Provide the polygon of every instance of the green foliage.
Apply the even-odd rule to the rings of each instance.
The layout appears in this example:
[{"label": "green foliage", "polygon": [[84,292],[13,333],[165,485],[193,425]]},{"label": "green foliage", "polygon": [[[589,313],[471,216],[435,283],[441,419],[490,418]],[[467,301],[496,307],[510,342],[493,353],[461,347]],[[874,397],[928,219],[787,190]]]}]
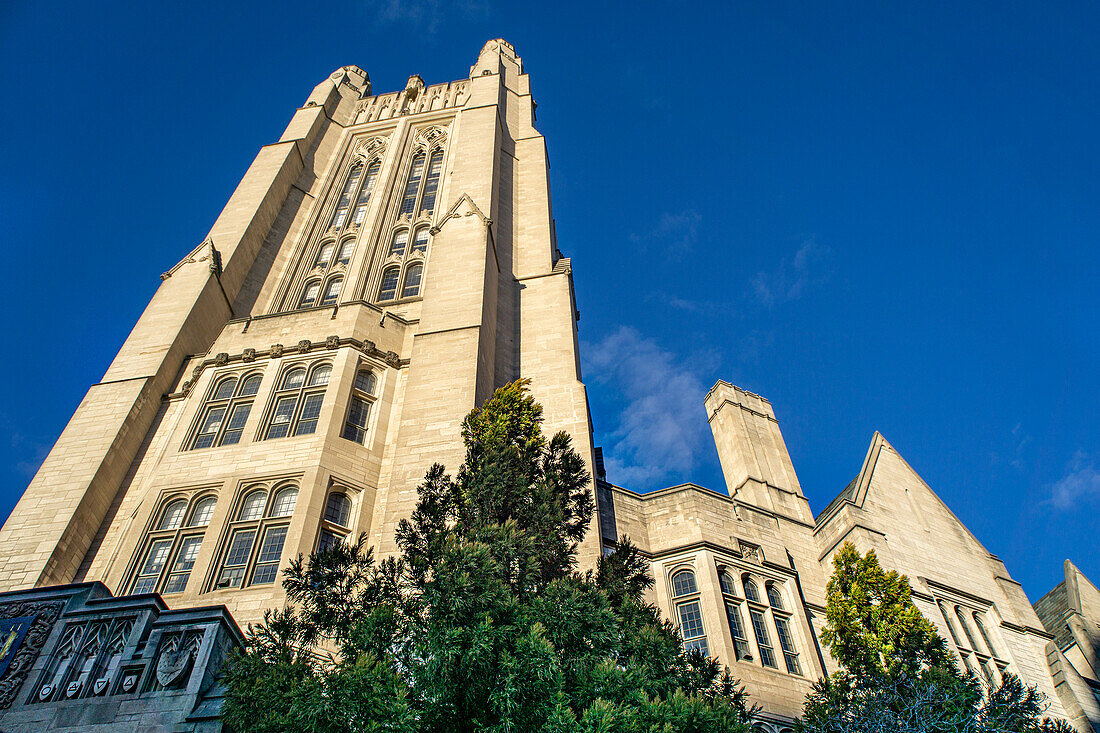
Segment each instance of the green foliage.
[{"label": "green foliage", "polygon": [[999,686],[986,692],[975,678],[959,671],[945,642],[912,602],[908,578],[893,571],[884,571],[872,550],[863,556],[847,542],[833,560],[834,571],[826,590],[826,621],[821,638],[843,669],[815,683],[805,702],[800,729],[808,733],[1069,733],[1073,730],[1067,723],[1043,718],[1044,695],[1007,672]]},{"label": "green foliage", "polygon": [[745,733],[751,712],[744,691],[715,660],[683,651],[675,628],[641,597],[651,583],[644,558],[627,539],[586,574],[576,570],[577,549],[592,519],[593,506],[584,464],[563,432],[545,441],[541,431],[542,412],[521,381],[506,386],[463,421],[466,461],[453,479],[438,465],[430,469],[420,487],[417,508],[396,530],[401,556],[376,562],[363,540],[294,562],[284,575],[290,606],[249,629],[247,649],[233,656],[226,672],[225,722],[235,731],[465,731],[573,733],[627,731]]}]

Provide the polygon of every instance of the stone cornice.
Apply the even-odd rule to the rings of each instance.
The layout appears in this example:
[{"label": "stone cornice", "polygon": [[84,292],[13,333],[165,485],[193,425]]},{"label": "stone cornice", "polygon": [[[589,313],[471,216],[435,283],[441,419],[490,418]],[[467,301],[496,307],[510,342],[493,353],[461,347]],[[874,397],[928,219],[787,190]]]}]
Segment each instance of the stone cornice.
[{"label": "stone cornice", "polygon": [[200,362],[193,368],[191,378],[184,381],[179,391],[165,395],[163,401],[172,401],[183,398],[189,395],[201,374],[209,367],[218,367],[241,363],[248,364],[259,360],[280,358],[285,355],[310,353],[311,351],[332,350],[348,346],[362,351],[365,355],[380,360],[392,368],[399,369],[408,366],[410,360],[401,358],[396,352],[379,350],[373,341],[350,338],[334,335],[329,337],[323,342],[313,342],[307,339],[302,340],[293,346],[285,346],[280,343],[272,344],[268,349],[260,350],[248,348],[236,354],[221,352]]}]

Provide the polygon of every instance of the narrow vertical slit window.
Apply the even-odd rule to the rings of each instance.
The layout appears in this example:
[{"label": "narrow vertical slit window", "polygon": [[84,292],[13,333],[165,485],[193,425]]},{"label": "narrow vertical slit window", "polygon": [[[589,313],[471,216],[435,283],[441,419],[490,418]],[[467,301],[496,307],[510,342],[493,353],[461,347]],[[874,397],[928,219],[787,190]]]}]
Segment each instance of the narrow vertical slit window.
[{"label": "narrow vertical slit window", "polygon": [[429,234],[429,228],[422,226],[416,231],[411,248],[411,252],[426,252]]},{"label": "narrow vertical slit window", "polygon": [[431,155],[424,192],[419,210],[421,214],[425,212],[431,213],[434,209],[441,175],[443,157],[443,150],[437,149]]},{"label": "narrow vertical slit window", "polygon": [[349,265],[355,245],[355,239],[345,239],[341,244],[337,260],[337,265]]},{"label": "narrow vertical slit window", "polygon": [[383,272],[379,292],[378,301],[386,301],[395,299],[398,284],[399,272],[399,268],[395,266],[388,268]]},{"label": "narrow vertical slit window", "polygon": [[423,152],[419,152],[413,157],[410,167],[399,215],[410,216],[414,209],[418,195],[424,167],[425,157]]},{"label": "narrow vertical slit window", "polygon": [[410,265],[406,270],[404,285],[402,292],[402,298],[415,297],[419,295],[423,269],[422,263],[415,263]]},{"label": "narrow vertical slit window", "polygon": [[350,526],[352,503],[346,494],[338,491],[330,494],[327,501],[318,542],[317,552],[323,552],[346,540]]},{"label": "narrow vertical slit window", "polygon": [[790,674],[800,675],[802,674],[798,658],[798,654],[790,632],[788,619],[780,616],[775,616],[775,622],[777,634],[784,657],[787,670]]},{"label": "narrow vertical slit window", "polygon": [[727,619],[734,644],[735,660],[751,660],[752,658],[747,638],[745,634],[741,619],[740,611],[737,603],[730,600],[725,600],[725,606]]},{"label": "narrow vertical slit window", "polygon": [[366,369],[360,369],[356,375],[353,387],[342,437],[360,444],[365,444],[368,422],[373,401],[376,379],[373,373]]},{"label": "narrow vertical slit window", "polygon": [[375,184],[380,169],[380,165],[379,161],[375,161],[368,167],[366,176],[356,201],[355,208],[352,219],[353,224],[360,225],[364,221],[368,206],[372,190]]},{"label": "narrow vertical slit window", "polygon": [[337,228],[343,225],[346,219],[351,202],[351,198],[362,174],[363,166],[361,162],[357,162],[350,170],[344,186],[341,193],[329,228]]}]

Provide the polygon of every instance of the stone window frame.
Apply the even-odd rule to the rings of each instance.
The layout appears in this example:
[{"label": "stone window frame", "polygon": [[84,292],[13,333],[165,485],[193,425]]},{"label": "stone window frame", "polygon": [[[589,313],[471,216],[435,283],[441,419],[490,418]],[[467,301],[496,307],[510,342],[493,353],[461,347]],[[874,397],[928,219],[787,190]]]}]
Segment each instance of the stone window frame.
[{"label": "stone window frame", "polygon": [[[296,359],[280,366],[264,412],[263,418],[255,437],[255,441],[261,441],[305,437],[316,434],[333,371],[333,362],[328,357],[316,360]],[[320,394],[320,402],[317,406],[317,415],[313,429],[306,432],[300,432],[305,406],[308,399]],[[291,398],[294,400],[291,412],[286,421],[274,422],[278,416],[278,407],[280,403]],[[303,369],[305,373],[302,383],[295,387],[284,386],[290,374],[298,369]],[[322,383],[313,383],[317,372],[326,367],[328,368],[328,378]],[[271,435],[273,426],[287,423],[287,433],[280,435]],[[311,418],[306,418],[305,422],[310,422]]]},{"label": "stone window frame", "polygon": [[[110,694],[125,650],[132,642],[138,619],[132,615],[117,616],[105,615],[72,621],[65,626],[27,702],[31,704],[94,697],[103,697]],[[96,684],[100,681],[105,683],[98,691]],[[75,681],[76,685],[70,694],[70,687]]]},{"label": "stone window frame", "polygon": [[[212,512],[205,517],[197,517],[199,506],[212,498],[216,503],[219,498],[216,490],[205,488],[188,492],[172,491],[162,496],[151,516],[131,565],[124,587],[132,594],[157,592],[166,595],[185,592],[212,517]],[[169,509],[181,502],[186,502],[179,524],[165,525]],[[149,563],[154,547],[166,547],[159,566],[149,572]],[[169,591],[168,585],[172,577],[183,575],[183,586]],[[194,552],[189,560],[180,555],[186,543],[191,548],[191,540],[195,539]],[[140,582],[151,579],[151,587],[139,587]],[[190,562],[189,567],[176,567],[181,562]]]},{"label": "stone window frame", "polygon": [[[207,392],[183,443],[180,451],[202,450],[239,444],[243,438],[248,419],[251,415],[259,391],[263,384],[264,371],[255,369],[240,369],[215,372],[212,377]],[[211,434],[203,431],[208,416],[216,409],[223,409],[222,416],[209,445],[198,445],[200,437]],[[231,422],[230,418],[243,406],[247,407],[237,438],[234,442],[226,443],[225,439]],[[225,397],[218,396],[221,387],[231,379],[236,379],[235,384],[229,396]],[[255,390],[245,393],[244,386],[255,378],[259,379],[255,383]]]},{"label": "stone window frame", "polygon": [[[301,493],[299,481],[291,479],[270,481],[245,482],[236,494],[232,512],[226,521],[209,590],[214,591],[240,591],[248,588],[270,586],[278,580],[278,571],[282,566],[282,555],[285,550],[290,524],[297,508],[297,500]],[[279,542],[278,557],[274,562],[262,560],[261,555],[266,549],[268,537],[276,536],[279,531],[283,532]],[[274,510],[281,495],[290,489],[295,492],[294,503],[288,512],[275,515]],[[265,492],[263,507],[257,516],[243,515],[252,498],[260,492]],[[275,575],[256,583],[257,566],[267,566],[275,564]],[[252,533],[247,542],[247,548],[235,544],[236,536]],[[241,561],[229,563],[234,553],[239,553],[243,548],[245,551]]]},{"label": "stone window frame", "polygon": [[[381,382],[380,371],[370,363],[360,360],[356,366],[352,382],[350,395],[348,400],[340,433],[341,438],[365,446],[371,431],[372,417],[375,412],[374,406],[378,399],[378,393]],[[365,404],[366,410],[365,424],[360,426],[351,422],[352,412],[357,402]],[[368,374],[373,380],[370,391],[363,389],[359,383],[359,374]],[[361,440],[354,437],[349,437],[349,429],[354,428],[362,433]]]},{"label": "stone window frame", "polygon": [[993,604],[965,598],[960,594],[946,593],[934,588],[933,594],[934,603],[947,629],[957,656],[961,662],[963,670],[972,676],[986,689],[993,689],[999,686],[1010,666],[1010,661],[999,653],[1007,647],[1001,638],[994,642],[995,634],[985,622],[992,617],[994,611]]},{"label": "stone window frame", "polygon": [[[685,651],[696,649],[709,657],[709,645],[703,613],[697,573],[693,563],[679,563],[670,567],[667,572],[667,580],[669,592],[675,616],[674,622],[681,637],[682,645]],[[677,582],[675,578],[683,574],[691,574],[691,590],[676,591]],[[699,633],[688,637],[684,635],[685,619],[698,622]],[[694,613],[695,618],[690,617]]]},{"label": "stone window frame", "polygon": [[[334,482],[326,494],[322,512],[316,547],[316,551],[319,553],[331,547],[337,543],[344,542],[351,536],[356,520],[357,500],[359,492],[342,483]],[[332,516],[333,501],[341,496],[347,503],[347,514],[342,525],[339,519]]]},{"label": "stone window frame", "polygon": [[[407,302],[421,297],[423,278],[431,232],[430,223],[424,222],[413,224],[402,222],[392,229],[387,249],[382,262],[375,299],[377,303],[400,302]],[[408,293],[410,271],[419,267],[419,278],[414,293]],[[386,274],[395,270],[397,274],[392,293],[386,294],[390,289],[385,287]],[[402,237],[400,249],[396,244]]]},{"label": "stone window frame", "polygon": [[[797,677],[806,677],[801,664],[802,639],[794,622],[797,615],[797,604],[791,603],[790,579],[765,572],[758,566],[716,557],[715,568],[725,607],[727,626],[734,641],[735,661],[757,662],[762,668]],[[741,627],[743,642],[739,644],[729,616],[731,606]],[[745,589],[746,580],[751,581],[756,591],[754,599]],[[777,593],[782,604],[777,608],[772,602],[772,593]],[[784,631],[789,645],[784,644]],[[769,658],[773,664],[765,664]],[[781,656],[784,664],[779,664]]]}]

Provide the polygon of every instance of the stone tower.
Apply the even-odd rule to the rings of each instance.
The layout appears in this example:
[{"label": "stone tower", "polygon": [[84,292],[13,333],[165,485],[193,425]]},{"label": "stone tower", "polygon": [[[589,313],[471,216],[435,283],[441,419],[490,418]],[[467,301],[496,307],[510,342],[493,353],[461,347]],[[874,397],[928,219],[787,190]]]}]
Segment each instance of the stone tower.
[{"label": "stone tower", "polygon": [[520,376],[530,378],[550,430],[566,430],[590,465],[592,450],[585,389],[580,381],[570,261],[558,250],[551,213],[545,140],[535,128],[529,78],[511,44],[496,39],[484,45],[467,79],[430,86],[414,75],[401,91],[374,96],[366,71],[341,67],[314,89],[278,141],[262,148],[208,235],[162,278],[160,287],[100,382],[92,386],[0,533],[0,588],[7,590],[99,580],[117,594],[158,591],[173,608],[224,603],[241,623],[282,601],[277,572],[290,558],[363,531],[381,552],[392,551],[395,523],[412,512],[418,481],[435,461],[456,470],[463,457],[460,420],[497,387]]}]

